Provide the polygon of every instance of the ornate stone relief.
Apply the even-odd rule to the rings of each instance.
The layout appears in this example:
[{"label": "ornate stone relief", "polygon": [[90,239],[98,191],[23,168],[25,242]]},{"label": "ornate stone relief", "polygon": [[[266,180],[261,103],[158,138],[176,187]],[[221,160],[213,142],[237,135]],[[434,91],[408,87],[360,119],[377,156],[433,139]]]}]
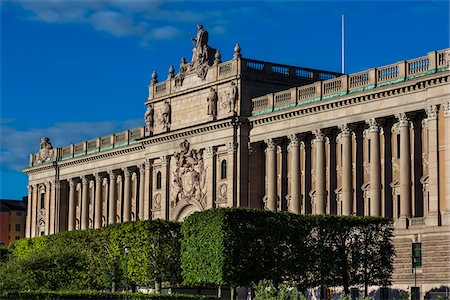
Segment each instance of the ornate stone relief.
[{"label": "ornate stone relief", "polygon": [[228,188],[227,187],[227,183],[222,183],[217,187],[218,196],[216,200],[216,207],[226,207],[227,201],[227,192]]},{"label": "ornate stone relief", "polygon": [[[450,117],[450,102],[446,102],[446,104],[445,102],[443,106],[444,108],[444,116],[446,117]],[[450,63],[450,58],[449,61]],[[449,53],[450,55],[450,52]]]},{"label": "ornate stone relief", "polygon": [[203,151],[197,151],[193,149],[191,151],[189,142],[185,140],[179,145],[179,151],[173,157],[174,163],[172,167],[172,174],[173,178],[172,185],[171,202],[173,202],[175,206],[181,201],[183,201],[191,204],[194,202],[204,208],[206,204],[206,169],[203,159]]},{"label": "ornate stone relief", "polygon": [[175,87],[177,87],[182,86],[185,76],[189,66],[188,61],[187,63],[186,58],[182,57],[179,69],[179,73],[175,76]]},{"label": "ornate stone relief", "polygon": [[228,109],[228,113],[236,112],[236,105],[238,98],[238,90],[235,82],[231,81],[230,88],[228,92],[226,91],[222,94],[221,101],[221,105],[223,109]]},{"label": "ornate stone relief", "polygon": [[437,105],[430,105],[425,108],[425,111],[427,115],[427,119],[434,119],[436,118],[438,113],[438,109]]},{"label": "ornate stone relief", "polygon": [[154,195],[153,202],[153,209],[160,210],[161,208],[161,195],[162,194],[158,193]]},{"label": "ornate stone relief", "polygon": [[42,137],[41,139],[39,152],[36,156],[36,159],[38,163],[43,163],[55,157],[56,157],[56,149],[54,149],[48,137]]}]

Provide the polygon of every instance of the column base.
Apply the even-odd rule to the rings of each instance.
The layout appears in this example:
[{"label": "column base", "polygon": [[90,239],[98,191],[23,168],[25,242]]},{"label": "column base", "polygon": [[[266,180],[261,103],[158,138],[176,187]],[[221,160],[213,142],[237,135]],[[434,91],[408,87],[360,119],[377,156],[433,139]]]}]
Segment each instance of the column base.
[{"label": "column base", "polygon": [[398,229],[408,229],[409,221],[407,217],[399,217],[399,218],[395,220],[394,225],[395,228]]},{"label": "column base", "polygon": [[437,212],[433,212],[431,213],[430,213],[426,216],[425,223],[428,226],[438,226],[439,224],[439,214]]},{"label": "column base", "polygon": [[450,211],[448,210],[444,212],[442,216],[442,225],[450,225]]}]

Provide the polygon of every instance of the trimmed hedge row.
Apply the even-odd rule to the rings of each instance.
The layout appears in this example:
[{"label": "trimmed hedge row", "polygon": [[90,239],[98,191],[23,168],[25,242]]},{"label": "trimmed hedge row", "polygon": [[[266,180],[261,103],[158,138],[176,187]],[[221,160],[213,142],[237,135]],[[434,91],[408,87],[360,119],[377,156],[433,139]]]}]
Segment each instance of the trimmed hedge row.
[{"label": "trimmed hedge row", "polygon": [[263,279],[270,279],[277,283],[284,281],[294,281],[302,288],[322,286],[343,286],[347,292],[350,285],[389,285],[393,266],[392,262],[394,251],[391,241],[393,232],[392,221],[383,218],[323,215],[303,215],[247,209],[235,209],[216,209],[194,214],[187,218],[182,225],[182,272],[184,284],[193,285],[211,284],[216,285],[249,286]]},{"label": "trimmed hedge row", "polygon": [[208,300],[217,299],[216,297],[200,295],[176,294],[153,294],[131,293],[115,293],[100,291],[78,291],[74,292],[66,291],[45,291],[35,292],[23,291],[21,292],[10,292],[0,295],[0,299],[10,300],[45,300],[49,299],[62,300],[71,300],[78,299],[82,300],[89,299],[97,299],[120,300],[126,299],[133,300],[144,300],[148,299],[155,300],[163,300],[167,299],[178,300],[187,300],[191,299],[198,300]]},{"label": "trimmed hedge row", "polygon": [[[129,222],[111,225],[97,230],[80,230],[61,233],[29,239],[19,240],[12,251],[12,256],[7,263],[0,266],[0,290],[95,290],[123,289],[125,285],[125,277],[129,287],[138,286],[149,286],[155,282],[170,282],[174,284],[181,282],[180,255],[180,223],[156,220],[150,221]],[[129,253],[125,255],[124,246],[130,247]]]}]

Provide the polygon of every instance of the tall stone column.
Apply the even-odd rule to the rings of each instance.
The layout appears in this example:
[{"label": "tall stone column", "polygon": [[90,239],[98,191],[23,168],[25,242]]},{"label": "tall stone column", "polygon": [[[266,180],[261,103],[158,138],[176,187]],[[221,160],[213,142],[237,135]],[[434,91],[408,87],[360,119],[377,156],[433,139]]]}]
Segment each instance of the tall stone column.
[{"label": "tall stone column", "polygon": [[398,223],[401,228],[407,228],[407,218],[411,217],[411,173],[410,140],[410,127],[409,121],[405,113],[401,113],[396,115],[398,121],[397,125],[399,129],[400,133],[400,178],[399,182],[400,190],[400,219]]},{"label": "tall stone column", "polygon": [[145,182],[145,164],[140,164],[139,166],[138,164],[139,174],[139,198],[138,202],[139,210],[137,216],[138,216],[138,220],[144,220],[144,208]]},{"label": "tall stone column", "polygon": [[113,170],[109,170],[111,171],[108,171],[109,179],[109,191],[108,210],[108,224],[114,224],[116,221],[116,175]]},{"label": "tall stone column", "polygon": [[338,137],[340,142],[342,146],[342,154],[341,152],[342,162],[341,160],[342,167],[341,171],[342,177],[342,215],[352,215],[353,211],[353,202],[352,169],[352,134],[347,124],[343,124],[339,126],[340,132]]},{"label": "tall stone column", "polygon": [[45,218],[46,222],[45,227],[45,235],[48,235],[50,232],[50,215],[51,189],[52,183],[49,181],[45,183],[46,187],[45,194]]},{"label": "tall stone column", "polygon": [[27,188],[28,194],[27,209],[26,224],[25,229],[26,229],[25,233],[25,237],[27,238],[31,237],[31,223],[32,209],[32,205],[33,201],[32,196],[33,190],[31,185],[28,185]]},{"label": "tall stone column", "polygon": [[381,209],[381,167],[380,144],[380,128],[378,124],[375,119],[370,119],[365,122],[369,125],[370,151],[370,201],[370,216],[382,216]]},{"label": "tall stone column", "polygon": [[234,169],[235,171],[235,160],[237,145],[235,142],[228,142],[227,145],[227,150],[228,154],[227,159],[227,207],[234,207],[235,201],[236,189],[234,184],[235,182]]},{"label": "tall stone column", "polygon": [[151,165],[150,161],[146,160],[145,163],[145,190],[144,211],[144,220],[148,220],[152,217],[150,213],[151,205],[152,191],[150,171],[151,167]]},{"label": "tall stone column", "polygon": [[82,230],[87,229],[88,229],[89,225],[89,198],[88,194],[89,190],[89,181],[86,176],[82,176],[81,178],[82,184],[82,198],[81,203],[82,201],[81,208],[81,214],[80,218],[81,228]]},{"label": "tall stone column", "polygon": [[326,208],[326,181],[325,158],[325,139],[323,134],[320,129],[312,131],[315,136],[314,143],[316,156],[315,159],[315,192],[316,190],[315,199],[316,209],[315,214],[325,214]]},{"label": "tall stone column", "polygon": [[300,148],[299,141],[296,135],[294,134],[289,136],[290,142],[288,146],[288,150],[290,155],[290,185],[291,189],[290,194],[289,211],[296,214],[300,213],[301,194],[300,185],[300,171],[301,173],[300,164]]},{"label": "tall stone column", "polygon": [[265,150],[266,156],[266,162],[267,190],[266,194],[267,198],[266,209],[273,211],[277,210],[277,172],[276,149],[276,145],[272,139],[269,139],[264,142],[268,145]]},{"label": "tall stone column", "polygon": [[428,215],[426,215],[426,224],[429,226],[438,226],[439,212],[439,201],[438,203],[439,195],[439,177],[438,154],[438,107],[435,105],[431,105],[425,108],[427,116],[426,120],[426,125],[428,133],[428,143],[427,147],[428,151],[428,186],[429,198]]},{"label": "tall stone column", "polygon": [[51,185],[50,202],[49,208],[50,218],[49,230],[49,234],[55,234],[56,213],[56,196],[58,191],[59,193],[59,189],[57,189],[57,183],[59,186],[59,182],[55,181],[52,181]]},{"label": "tall stone column", "polygon": [[444,110],[444,133],[445,153],[444,164],[445,172],[445,183],[444,181],[445,189],[445,199],[446,209],[443,215],[442,222],[443,225],[450,225],[450,102],[446,102],[443,106]]},{"label": "tall stone column", "polygon": [[215,155],[215,148],[211,146],[206,148],[206,159],[207,171],[206,178],[207,192],[206,209],[209,209],[214,207],[215,196],[216,190],[216,178]]},{"label": "tall stone column", "polygon": [[131,182],[131,174],[128,168],[127,169],[126,167],[122,169],[124,173],[124,197],[123,218],[123,222],[129,222],[130,220],[131,206],[130,190]]},{"label": "tall stone column", "polygon": [[160,157],[161,163],[161,207],[160,218],[163,220],[168,220],[169,218],[169,211],[170,205],[168,204],[169,202],[168,186],[169,180],[168,181],[169,171],[169,161],[170,157],[164,155]]},{"label": "tall stone column", "polygon": [[54,215],[54,219],[53,223],[54,225],[54,229],[53,233],[57,233],[59,232],[61,227],[60,223],[61,203],[61,183],[58,179],[56,182],[55,180],[54,194],[53,198],[54,197],[53,201],[54,205],[54,212],[53,210]]},{"label": "tall stone column", "polygon": [[101,228],[102,226],[102,180],[103,180],[100,174],[96,173],[95,175],[94,173],[95,179],[95,201],[94,206],[95,204],[94,211],[94,228]]},{"label": "tall stone column", "polygon": [[33,193],[32,200],[33,198],[32,206],[31,225],[31,232],[30,237],[35,237],[36,235],[37,213],[38,215],[38,204],[40,200],[39,198],[38,200],[38,185],[36,184],[35,183],[32,187]]},{"label": "tall stone column", "polygon": [[75,216],[76,212],[75,205],[75,193],[76,185],[73,179],[69,178],[68,180],[69,184],[69,198],[68,217],[68,231],[71,231],[75,229]]}]

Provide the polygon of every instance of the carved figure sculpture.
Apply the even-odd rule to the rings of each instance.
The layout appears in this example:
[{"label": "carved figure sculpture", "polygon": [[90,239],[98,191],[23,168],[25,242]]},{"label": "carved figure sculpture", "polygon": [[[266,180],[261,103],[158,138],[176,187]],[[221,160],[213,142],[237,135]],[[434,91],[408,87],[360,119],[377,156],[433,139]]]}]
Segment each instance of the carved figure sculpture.
[{"label": "carved figure sculpture", "polygon": [[178,202],[183,201],[189,203],[195,201],[203,207],[206,203],[206,169],[203,160],[203,155],[202,151],[190,150],[190,144],[186,140],[179,144],[180,146],[179,152],[175,153],[173,159],[175,160],[174,167],[172,171],[173,177],[172,186],[171,201],[175,207]]},{"label": "carved figure sculpture", "polygon": [[182,86],[183,80],[184,82],[185,75],[188,69],[189,64],[187,63],[186,58],[182,57],[181,60],[179,71],[179,72],[175,77],[175,86]]},{"label": "carved figure sculpture", "polygon": [[218,97],[217,94],[216,90],[212,87],[210,88],[210,92],[207,98],[208,108],[208,115],[210,115],[214,117],[216,117],[217,108],[216,105]]},{"label": "carved figure sculpture", "polygon": [[194,47],[192,61],[192,62],[194,66],[197,61],[200,61],[204,60],[204,55],[206,55],[205,50],[205,48],[207,53],[208,33],[207,31],[203,29],[203,25],[199,24],[197,24],[197,29],[198,29],[197,33],[196,38],[191,38],[194,43]]},{"label": "carved figure sculpture", "polygon": [[236,110],[236,104],[238,96],[238,90],[236,85],[235,82],[231,82],[231,85],[228,99],[229,101],[228,106],[229,104],[229,112],[235,112]]},{"label": "carved figure sculpture", "polygon": [[146,124],[146,132],[149,133],[153,132],[154,120],[154,109],[152,104],[147,105],[147,109],[144,115],[144,119]]},{"label": "carved figure sculpture", "polygon": [[54,157],[54,150],[50,141],[48,137],[42,137],[41,140],[40,144],[40,148],[39,152],[36,157],[37,161],[40,163],[46,162],[48,160]]},{"label": "carved figure sculpture", "polygon": [[171,109],[169,101],[166,100],[164,103],[163,110],[162,108],[161,115],[161,121],[163,128],[163,129],[167,130],[170,129],[170,117]]}]

